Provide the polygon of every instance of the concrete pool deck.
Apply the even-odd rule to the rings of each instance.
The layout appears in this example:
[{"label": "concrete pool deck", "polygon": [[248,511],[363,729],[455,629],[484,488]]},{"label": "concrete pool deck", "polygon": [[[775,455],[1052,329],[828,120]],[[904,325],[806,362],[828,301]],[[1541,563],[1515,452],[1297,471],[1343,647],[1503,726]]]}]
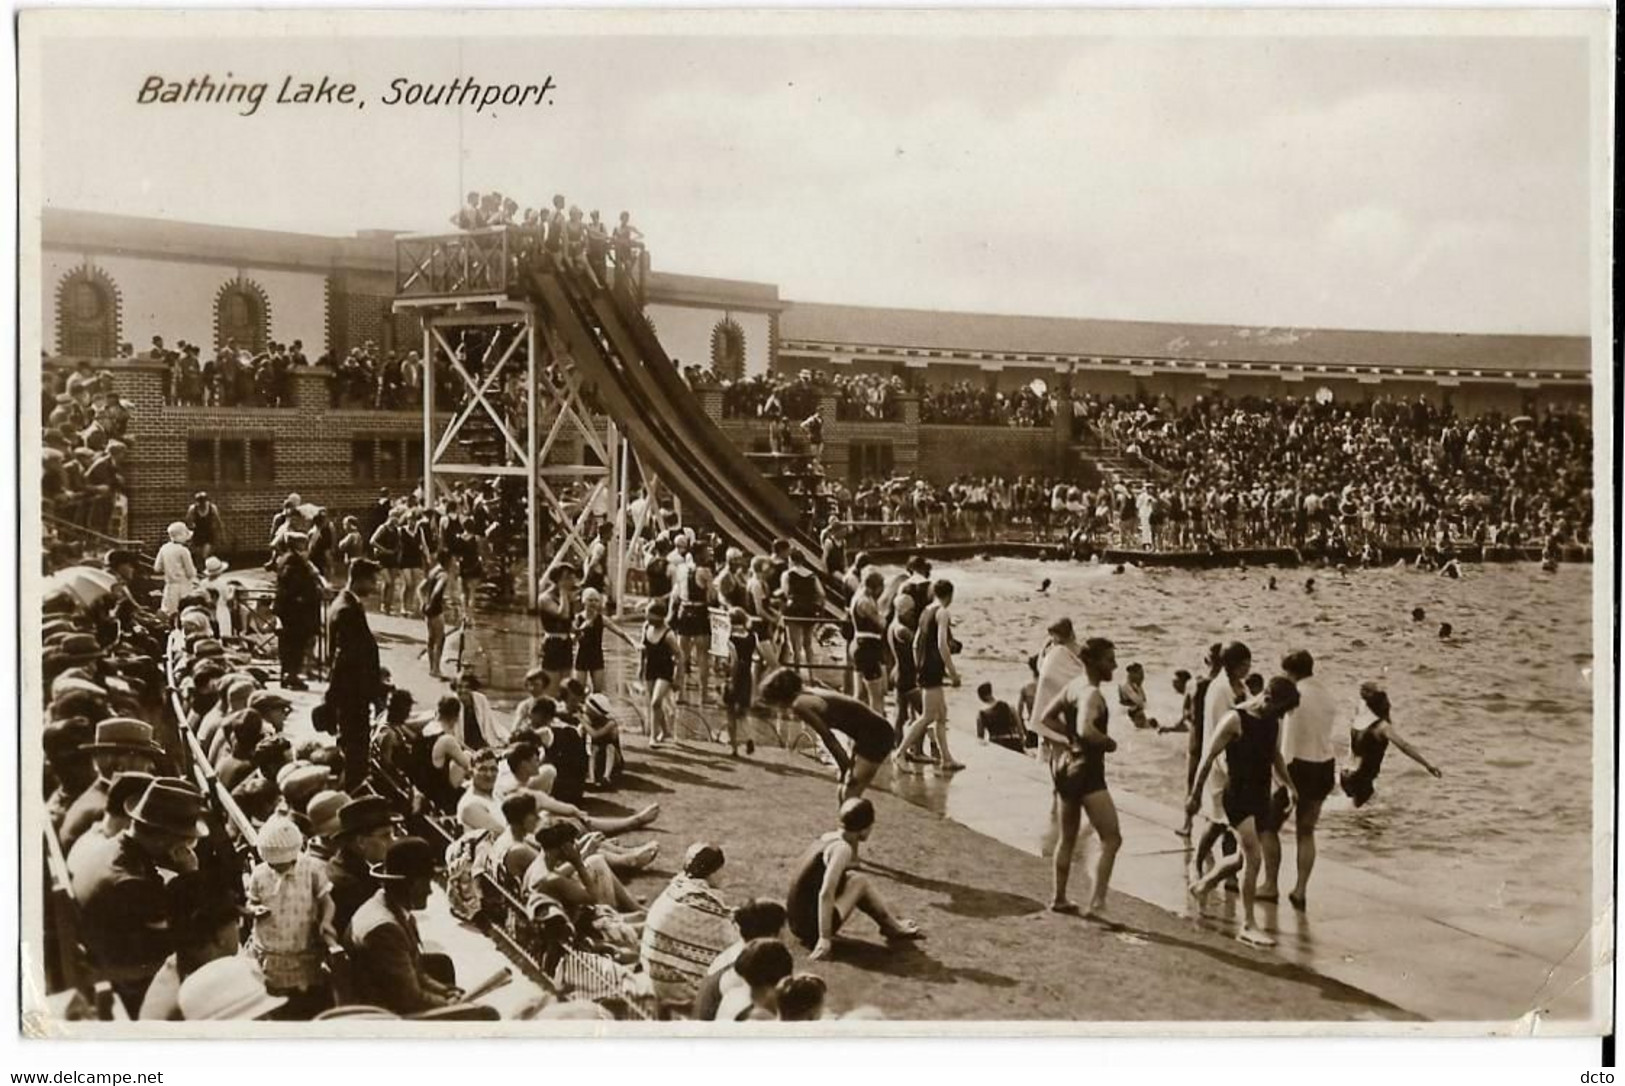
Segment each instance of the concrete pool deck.
[{"label": "concrete pool deck", "polygon": [[[1464,1033],[1552,1034],[1590,1032],[1594,986],[1592,938],[1570,945],[1519,920],[1455,903],[1431,902],[1413,888],[1323,857],[1317,863],[1307,914],[1299,914],[1285,902],[1259,905],[1259,921],[1280,940],[1273,953],[1281,960],[1358,989],[1437,1023],[1462,1022]],[[1043,763],[995,746],[980,746],[956,728],[955,752],[967,768],[944,778],[932,768],[883,770],[875,786],[1013,848],[1039,856],[1052,792]],[[1111,888],[1210,931],[1232,936],[1239,926],[1240,896],[1215,890],[1198,917],[1187,894],[1184,874],[1192,844],[1174,834],[1182,815],[1172,807],[1114,789],[1124,837]],[[373,614],[370,618],[398,684],[412,690],[421,704],[446,688],[430,678],[418,655],[423,629],[420,621]],[[477,933],[460,926],[448,914],[425,925],[425,938],[466,944],[467,952],[483,960],[496,951]],[[526,636],[504,636],[487,626],[487,650],[503,657],[531,652]],[[1072,898],[1085,900],[1094,848],[1086,842],[1083,858],[1074,864]],[[500,993],[503,1002],[524,998],[531,986],[521,982]],[[1289,884],[1294,861],[1288,834],[1281,881]]]}]

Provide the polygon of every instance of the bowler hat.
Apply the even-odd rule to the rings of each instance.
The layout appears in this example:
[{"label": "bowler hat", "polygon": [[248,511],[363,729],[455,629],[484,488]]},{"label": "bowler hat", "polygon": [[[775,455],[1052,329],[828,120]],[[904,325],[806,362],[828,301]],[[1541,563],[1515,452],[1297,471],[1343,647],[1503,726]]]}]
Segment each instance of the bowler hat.
[{"label": "bowler hat", "polygon": [[47,763],[60,764],[63,760],[71,761],[77,756],[84,757],[86,747],[94,740],[94,729],[91,721],[85,716],[74,716],[51,723],[43,729],[42,742]]},{"label": "bowler hat", "polygon": [[225,652],[224,646],[217,640],[207,638],[198,641],[192,648],[193,655],[200,658],[223,656]]},{"label": "bowler hat", "polygon": [[129,717],[112,717],[97,723],[94,742],[88,744],[87,749],[93,752],[106,751],[126,751],[146,754],[155,758],[164,754],[163,748],[155,741],[152,727],[143,721]]},{"label": "bowler hat", "polygon": [[160,778],[153,781],[128,813],[134,823],[178,836],[197,838],[207,836],[208,828],[203,819],[205,812],[205,800],[202,794],[181,778]]},{"label": "bowler hat", "polygon": [[352,800],[341,808],[339,814],[339,830],[335,836],[342,837],[358,833],[363,833],[390,826],[398,821],[386,800],[378,796],[364,796]]},{"label": "bowler hat", "polygon": [[416,837],[409,837],[391,842],[382,865],[372,865],[371,872],[375,878],[388,881],[406,881],[416,879],[432,879],[435,871],[436,857],[434,849],[426,840]]}]

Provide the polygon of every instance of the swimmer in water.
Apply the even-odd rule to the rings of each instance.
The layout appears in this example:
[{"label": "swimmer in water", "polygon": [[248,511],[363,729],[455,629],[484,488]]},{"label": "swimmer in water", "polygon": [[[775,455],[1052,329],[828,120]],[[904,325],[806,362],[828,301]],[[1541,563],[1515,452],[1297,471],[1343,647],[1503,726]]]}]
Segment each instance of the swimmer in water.
[{"label": "swimmer in water", "polygon": [[1277,591],[1277,578],[1273,575],[1268,577],[1266,588],[1269,591]]},{"label": "swimmer in water", "polygon": [[[807,686],[793,667],[782,667],[763,678],[760,697],[768,705],[789,710],[820,737],[839,770],[838,802],[843,803],[861,796],[895,746],[895,733],[890,723],[862,701],[826,688]],[[835,735],[836,731],[855,741],[850,756]]]},{"label": "swimmer in water", "polygon": [[1452,639],[1453,635],[1453,626],[1448,622],[1444,622],[1440,624],[1438,631],[1438,639],[1442,641],[1448,641]]},{"label": "swimmer in water", "polygon": [[1050,578],[1045,578],[1037,590],[1041,594],[1046,593],[1051,586],[1052,582]]},{"label": "swimmer in water", "polygon": [[1125,566],[1122,564],[1117,564],[1112,571],[1114,575],[1119,575],[1125,573]]},{"label": "swimmer in water", "polygon": [[1279,745],[1280,717],[1298,707],[1296,684],[1283,675],[1270,680],[1263,694],[1234,706],[1218,723],[1187,801],[1187,810],[1193,813],[1201,808],[1203,786],[1216,759],[1223,753],[1230,773],[1222,797],[1227,821],[1241,838],[1242,858],[1228,858],[1188,887],[1199,904],[1218,882],[1241,868],[1243,872],[1242,891],[1243,925],[1237,939],[1252,946],[1269,947],[1276,941],[1257,926],[1254,913],[1259,877],[1267,852],[1279,849],[1278,826],[1271,796],[1272,775],[1284,781],[1291,806],[1297,806],[1298,796]]},{"label": "swimmer in water", "polygon": [[1439,575],[1451,579],[1460,579],[1462,576],[1462,568],[1459,559],[1455,558],[1451,558],[1439,571]]},{"label": "swimmer in water", "polygon": [[[1188,670],[1180,668],[1174,673],[1172,684],[1174,689],[1181,697],[1182,707],[1181,716],[1175,725],[1159,728],[1160,734],[1189,732],[1192,707],[1191,674]],[[1189,836],[1187,831],[1181,836]]]},{"label": "swimmer in water", "polygon": [[1420,765],[1435,778],[1442,778],[1442,771],[1431,763],[1402,737],[1391,721],[1391,706],[1388,696],[1378,683],[1368,682],[1361,685],[1360,694],[1367,720],[1364,726],[1355,725],[1350,731],[1350,754],[1354,767],[1341,771],[1339,783],[1344,793],[1350,797],[1356,808],[1363,806],[1374,795],[1374,783],[1380,772],[1385,754],[1390,743]]},{"label": "swimmer in water", "polygon": [[1311,577],[1305,581],[1305,590],[1306,594],[1313,594],[1315,590],[1315,578]]},{"label": "swimmer in water", "polygon": [[1076,915],[1080,910],[1066,895],[1072,861],[1084,814],[1099,837],[1100,847],[1091,902],[1084,916],[1100,922],[1109,922],[1104,912],[1110,879],[1122,840],[1118,814],[1105,780],[1105,755],[1117,749],[1108,732],[1108,708],[1100,686],[1111,678],[1116,667],[1115,648],[1109,640],[1091,637],[1082,645],[1083,674],[1066,685],[1039,713],[1035,729],[1049,744],[1048,759],[1060,816],[1060,839],[1054,852],[1052,911]]},{"label": "swimmer in water", "polygon": [[1137,662],[1129,665],[1126,671],[1124,680],[1118,684],[1118,696],[1120,704],[1125,708],[1130,720],[1137,729],[1157,728],[1159,723],[1154,719],[1148,719],[1146,712],[1146,696],[1144,688],[1144,668]]},{"label": "swimmer in water", "polygon": [[1426,613],[1423,607],[1414,607],[1411,613],[1411,618],[1414,623],[1419,623],[1425,620]]}]

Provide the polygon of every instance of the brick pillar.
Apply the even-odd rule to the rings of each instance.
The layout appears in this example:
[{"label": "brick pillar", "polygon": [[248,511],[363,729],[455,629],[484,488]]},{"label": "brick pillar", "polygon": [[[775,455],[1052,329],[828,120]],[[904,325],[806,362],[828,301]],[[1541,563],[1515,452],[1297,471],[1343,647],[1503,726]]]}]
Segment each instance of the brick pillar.
[{"label": "brick pillar", "polygon": [[288,406],[307,412],[324,412],[331,409],[331,384],[334,374],[325,367],[313,367],[307,366],[291,370],[289,374],[291,399]]},{"label": "brick pillar", "polygon": [[899,397],[901,411],[900,420],[902,424],[911,427],[918,427],[920,423],[920,411],[919,396],[909,393]]}]

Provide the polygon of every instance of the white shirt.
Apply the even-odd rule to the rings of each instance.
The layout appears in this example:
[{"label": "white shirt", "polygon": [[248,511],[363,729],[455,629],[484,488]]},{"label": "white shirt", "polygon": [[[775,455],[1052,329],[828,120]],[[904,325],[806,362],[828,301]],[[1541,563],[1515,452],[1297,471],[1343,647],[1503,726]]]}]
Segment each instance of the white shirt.
[{"label": "white shirt", "polygon": [[1286,761],[1299,760],[1311,762],[1325,762],[1335,760],[1333,736],[1336,720],[1336,710],[1332,697],[1316,677],[1311,676],[1298,682],[1299,706],[1283,718],[1282,753]]},{"label": "white shirt", "polygon": [[458,820],[466,830],[475,831],[492,829],[501,830],[506,825],[501,814],[499,803],[494,794],[490,797],[481,796],[470,788],[465,791],[458,804],[457,813]]}]

